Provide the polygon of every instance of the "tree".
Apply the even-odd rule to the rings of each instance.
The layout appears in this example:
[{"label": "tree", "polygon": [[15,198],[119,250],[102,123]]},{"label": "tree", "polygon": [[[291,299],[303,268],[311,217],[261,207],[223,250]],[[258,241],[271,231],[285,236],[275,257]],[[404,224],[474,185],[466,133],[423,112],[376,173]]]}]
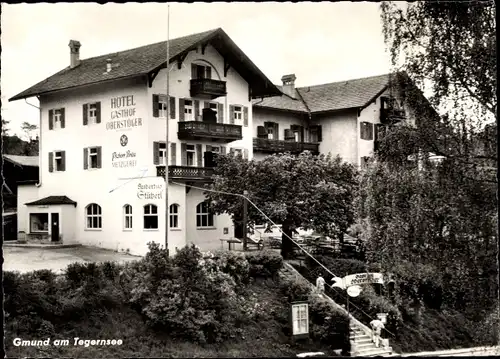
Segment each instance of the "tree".
[{"label": "tree", "polygon": [[[404,145],[405,138],[412,137],[412,141],[408,144],[419,150],[453,158],[463,166],[473,167],[484,166],[484,161],[488,161],[488,166],[497,166],[496,144],[494,151],[478,151],[478,138],[484,135],[486,124],[496,123],[496,40],[495,3],[490,1],[470,1],[462,2],[440,1],[421,1],[410,3],[383,2],[381,6],[384,37],[391,54],[393,64],[396,69],[391,86],[395,92],[401,94],[406,106],[417,120],[418,127],[401,132],[395,131],[391,144],[399,142]],[[496,136],[489,137],[496,142]],[[497,181],[494,175],[490,180]],[[385,157],[391,157],[394,152]]]},{"label": "tree", "polygon": [[21,129],[23,130],[26,135],[28,141],[31,141],[32,139],[32,133],[38,129],[38,125],[32,124],[31,124],[28,122],[23,122],[21,125]]},{"label": "tree", "polygon": [[[218,157],[213,182],[209,189],[223,192],[241,194],[247,189],[249,199],[274,222],[282,225],[282,256],[288,259],[294,244],[286,236],[292,237],[292,233],[295,228],[313,229],[328,236],[341,237],[353,221],[354,217],[353,206],[354,193],[357,185],[357,172],[353,166],[344,162],[338,157],[334,158],[324,155],[314,156],[307,151],[297,156],[282,154],[269,156],[261,161],[248,161],[239,156],[235,157],[224,155]],[[242,211],[242,200],[222,193],[207,192],[206,194],[212,203],[212,209],[216,214],[226,213],[231,215],[234,220],[238,220]],[[249,204],[248,209],[249,225],[268,221],[256,208]]]},{"label": "tree", "polygon": [[7,126],[9,125],[10,121],[6,120],[7,119],[2,118],[2,136],[7,136],[9,132],[9,128]]}]

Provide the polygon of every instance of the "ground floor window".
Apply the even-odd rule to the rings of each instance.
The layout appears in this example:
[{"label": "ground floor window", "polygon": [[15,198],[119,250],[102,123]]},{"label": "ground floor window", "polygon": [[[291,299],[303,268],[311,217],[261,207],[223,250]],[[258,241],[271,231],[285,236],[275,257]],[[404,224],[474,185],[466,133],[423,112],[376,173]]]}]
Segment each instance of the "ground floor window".
[{"label": "ground floor window", "polygon": [[179,222],[178,218],[179,206],[178,204],[171,204],[169,208],[169,228],[179,228]]},{"label": "ground floor window", "polygon": [[124,221],[124,229],[132,229],[132,206],[128,204],[127,204],[123,207]]},{"label": "ground floor window", "polygon": [[200,228],[207,227],[214,227],[214,216],[210,209],[210,205],[209,202],[205,201],[203,202],[198,204],[196,208],[196,226]]},{"label": "ground floor window", "polygon": [[49,218],[49,214],[47,213],[31,213],[30,216],[30,232],[32,233],[41,232],[48,233]]},{"label": "ground floor window", "polygon": [[144,206],[144,229],[158,229],[158,210],[156,205],[150,204],[148,204]]},{"label": "ground floor window", "polygon": [[86,228],[89,229],[101,229],[102,227],[102,210],[100,206],[98,204],[92,203],[93,204],[89,204],[86,208]]}]

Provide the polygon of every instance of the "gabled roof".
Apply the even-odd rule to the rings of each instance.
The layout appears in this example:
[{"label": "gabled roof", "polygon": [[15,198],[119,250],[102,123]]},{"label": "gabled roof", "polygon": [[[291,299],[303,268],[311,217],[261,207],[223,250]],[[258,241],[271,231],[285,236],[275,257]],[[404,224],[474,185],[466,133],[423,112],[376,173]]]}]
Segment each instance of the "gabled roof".
[{"label": "gabled roof", "polygon": [[10,155],[4,154],[3,156],[5,161],[6,160],[19,166],[38,167],[39,165],[39,157],[37,156],[28,156]]},{"label": "gabled roof", "polygon": [[66,204],[73,205],[76,207],[77,203],[66,196],[50,196],[32,202],[26,203],[24,204],[27,205],[33,205],[31,206],[40,205],[59,205]]},{"label": "gabled roof", "polygon": [[[352,108],[361,108],[365,107],[378,96],[388,87],[390,78],[389,74],[369,77],[305,87],[296,88],[297,96],[297,100],[292,102],[291,98],[286,95],[272,97],[261,100],[253,100],[254,106],[286,110],[304,111],[306,113],[308,108],[311,113],[317,113],[347,109]],[[299,106],[297,102],[303,102]]]},{"label": "gabled roof", "polygon": [[[13,101],[55,91],[120,79],[143,76],[165,67],[166,61],[167,41],[156,43],[128,50],[81,60],[79,65],[73,68],[67,67],[35,85],[8,100]],[[170,40],[170,63],[184,56],[190,51],[196,49],[200,45],[211,43],[228,62],[250,85],[253,97],[264,97],[276,95],[280,93],[274,85],[236,45],[222,29],[220,28]],[[106,72],[107,59],[111,59],[114,66],[110,72]]]},{"label": "gabled roof", "polygon": [[[264,108],[270,108],[274,109],[278,108],[283,110],[295,112],[302,112],[307,113],[308,111],[305,105],[298,94],[296,94],[296,98],[293,98],[283,93],[281,96],[277,96],[269,97],[261,99],[256,99],[252,101],[253,105]],[[281,92],[282,90],[282,86],[275,85]]]}]

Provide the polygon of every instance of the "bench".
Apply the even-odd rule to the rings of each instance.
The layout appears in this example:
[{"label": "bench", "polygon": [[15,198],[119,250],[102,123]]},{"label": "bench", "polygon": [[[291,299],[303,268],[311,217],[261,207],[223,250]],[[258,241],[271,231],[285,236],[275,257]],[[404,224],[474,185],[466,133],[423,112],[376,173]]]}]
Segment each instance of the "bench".
[{"label": "bench", "polygon": [[222,249],[224,247],[223,242],[227,242],[228,244],[228,249],[231,250],[235,250],[235,244],[240,244],[243,242],[239,239],[237,238],[233,238],[227,239],[228,238],[224,239],[220,239],[222,245]]}]

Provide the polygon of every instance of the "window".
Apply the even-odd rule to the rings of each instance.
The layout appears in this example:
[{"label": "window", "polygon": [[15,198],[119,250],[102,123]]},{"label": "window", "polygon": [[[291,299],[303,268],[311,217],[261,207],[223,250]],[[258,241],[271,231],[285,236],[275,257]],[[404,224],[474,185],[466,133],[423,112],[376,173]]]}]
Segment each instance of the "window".
[{"label": "window", "polygon": [[62,128],[61,121],[62,123],[62,111],[61,109],[57,109],[55,110],[54,111],[54,118],[53,116],[54,129],[57,129]]},{"label": "window", "polygon": [[132,215],[132,206],[127,204],[123,206],[124,224],[124,229],[127,230],[131,229],[133,228]]},{"label": "window", "polygon": [[166,96],[160,95],[158,101],[159,118],[160,117],[167,117],[167,100]]},{"label": "window", "polygon": [[59,172],[61,171],[65,171],[65,151],[56,151],[52,152],[49,152],[49,160],[48,164],[49,168],[49,172],[53,172],[55,171]]},{"label": "window", "polygon": [[93,104],[89,104],[88,109],[88,119],[90,123],[95,124],[97,123],[97,106],[94,102]]},{"label": "window", "polygon": [[186,146],[187,166],[195,166],[195,147],[196,146],[187,144]]},{"label": "window", "polygon": [[98,168],[98,149],[95,147],[91,148],[89,148],[89,167],[92,168]]},{"label": "window", "polygon": [[63,155],[61,151],[56,151],[54,154],[54,167],[55,171],[62,171],[63,169]]},{"label": "window", "polygon": [[234,156],[243,156],[243,152],[242,149],[238,149],[234,148],[229,151],[232,152]]},{"label": "window", "polygon": [[192,78],[195,79],[211,79],[211,67],[207,66],[192,64]]},{"label": "window", "polygon": [[308,303],[302,304],[296,304],[292,305],[292,309],[293,331],[293,335],[307,334],[309,332],[308,323],[309,325],[308,312]]},{"label": "window", "polygon": [[179,228],[179,222],[178,218],[179,206],[178,204],[171,204],[169,208],[169,228]]},{"label": "window", "polygon": [[144,206],[144,229],[158,229],[158,210],[156,205],[150,204],[148,204]]},{"label": "window", "polygon": [[48,233],[49,216],[48,213],[31,213],[30,216],[30,233]]},{"label": "window", "polygon": [[185,121],[193,121],[193,104],[192,100],[185,100],[184,103],[184,117]]},{"label": "window", "polygon": [[366,140],[373,140],[373,124],[369,122],[361,122],[360,133],[360,135],[361,139]]},{"label": "window", "polygon": [[241,106],[234,106],[234,118],[235,122],[237,121],[241,121],[243,117],[243,111]]},{"label": "window", "polygon": [[159,165],[167,165],[166,156],[166,143],[161,143],[160,141],[159,146]]},{"label": "window", "polygon": [[214,216],[210,209],[210,205],[206,200],[205,202],[199,203],[196,208],[196,226],[200,228],[207,227],[214,227]]},{"label": "window", "polygon": [[274,140],[274,129],[270,127],[268,127],[267,130],[268,139],[272,140],[273,138]]},{"label": "window", "polygon": [[86,229],[101,229],[102,227],[102,212],[101,208],[98,204],[92,203],[93,204],[89,204],[86,208]]}]

